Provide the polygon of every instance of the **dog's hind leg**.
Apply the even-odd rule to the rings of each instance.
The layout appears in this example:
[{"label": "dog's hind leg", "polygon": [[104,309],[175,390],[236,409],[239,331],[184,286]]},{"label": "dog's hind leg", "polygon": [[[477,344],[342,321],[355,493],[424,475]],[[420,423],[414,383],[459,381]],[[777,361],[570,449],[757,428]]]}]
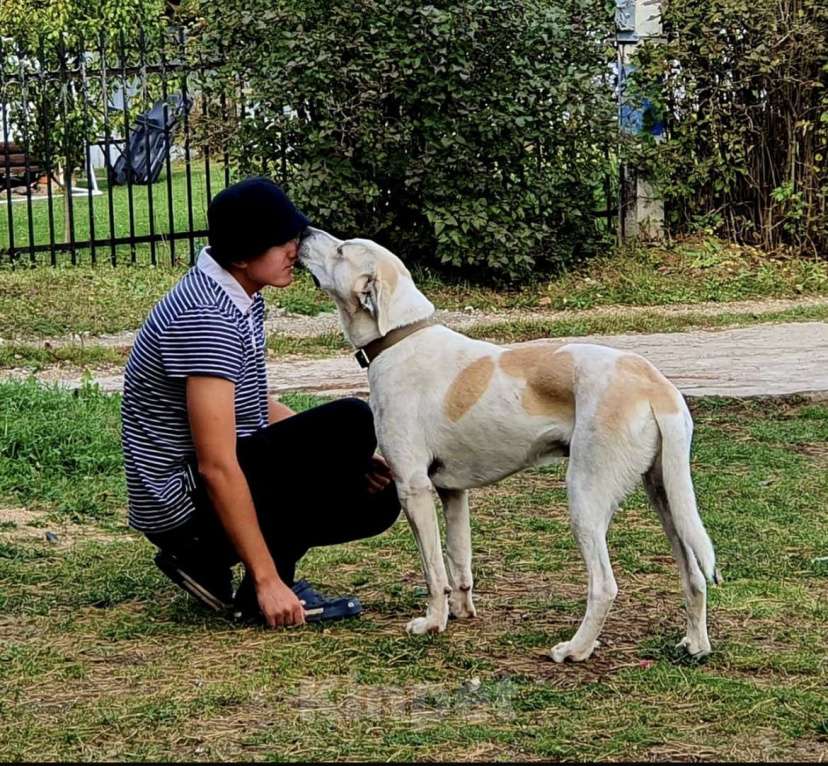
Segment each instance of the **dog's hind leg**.
[{"label": "dog's hind leg", "polygon": [[651,503],[658,514],[665,532],[671,544],[674,557],[677,563],[684,593],[687,616],[687,634],[677,647],[684,647],[691,656],[700,657],[710,654],[711,648],[708,636],[706,617],[706,580],[694,555],[686,550],[679,537],[673,521],[662,477],[661,461],[657,460],[653,466],[643,477],[643,482]]},{"label": "dog's hind leg", "polygon": [[451,590],[449,597],[450,614],[457,619],[477,617],[472,597],[473,578],[471,567],[471,540],[468,498],[468,492],[464,490],[449,490],[438,488],[438,493],[442,501],[446,520],[446,553],[449,583]]},{"label": "dog's hind leg", "polygon": [[441,632],[445,630],[448,618],[448,595],[450,591],[442,553],[440,535],[431,488],[431,483],[425,474],[408,479],[397,478],[398,493],[403,510],[408,520],[418,546],[429,595],[429,599],[426,616],[412,619],[406,627],[408,633],[418,635],[431,632]]},{"label": "dog's hind leg", "polygon": [[606,534],[616,506],[616,497],[611,487],[586,469],[587,461],[572,458],[567,473],[567,485],[572,529],[581,551],[588,572],[588,596],[586,612],[581,624],[572,639],[558,644],[549,653],[555,662],[586,660],[597,646],[597,639],[618,590],[608,553]]}]

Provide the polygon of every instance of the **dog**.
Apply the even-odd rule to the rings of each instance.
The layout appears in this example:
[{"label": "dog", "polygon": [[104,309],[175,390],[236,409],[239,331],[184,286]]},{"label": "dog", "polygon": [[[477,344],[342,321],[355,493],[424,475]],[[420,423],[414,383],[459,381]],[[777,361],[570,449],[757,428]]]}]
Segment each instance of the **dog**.
[{"label": "dog", "polygon": [[[380,244],[364,239],[341,240],[321,230],[309,228],[300,245],[299,258],[319,287],[335,301],[345,334],[367,372],[378,443],[393,473],[401,504],[417,543],[429,594],[426,614],[407,623],[410,635],[444,631],[449,617],[474,618],[468,490],[488,485],[520,470],[568,457],[566,480],[571,526],[586,565],[589,580],[586,613],[574,637],[553,647],[549,654],[555,662],[586,660],[592,653],[617,590],[606,542],[607,529],[618,505],[641,479],[670,543],[679,568],[687,615],[686,635],[678,645],[697,658],[711,653],[706,621],[706,581],[719,582],[713,546],[698,514],[689,463],[693,422],[682,395],[652,364],[639,355],[593,344],[538,342],[511,348],[471,339],[434,321],[434,306],[418,289],[403,262]],[[432,487],[442,501],[446,522],[446,568],[443,558]]]}]

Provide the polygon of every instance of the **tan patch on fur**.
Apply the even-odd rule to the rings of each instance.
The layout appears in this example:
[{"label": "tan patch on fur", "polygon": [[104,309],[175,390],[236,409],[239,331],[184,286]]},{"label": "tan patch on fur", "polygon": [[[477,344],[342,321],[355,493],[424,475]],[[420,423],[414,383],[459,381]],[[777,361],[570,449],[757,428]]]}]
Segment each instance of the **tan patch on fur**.
[{"label": "tan patch on fur", "polygon": [[647,402],[657,414],[673,414],[679,412],[679,405],[673,385],[650,363],[641,357],[626,354],[618,360],[615,370],[615,376],[601,402],[597,414],[599,422],[608,429],[617,429],[632,418],[638,408]]},{"label": "tan patch on fur", "polygon": [[481,397],[488,387],[494,372],[494,363],[492,358],[487,356],[476,360],[463,369],[455,378],[445,395],[443,409],[446,416],[451,422],[457,422]]},{"label": "tan patch on fur", "polygon": [[388,291],[388,295],[392,294],[396,288],[400,273],[395,264],[387,260],[380,260],[377,264],[377,273],[384,287]]},{"label": "tan patch on fur", "polygon": [[537,344],[527,347],[508,350],[500,356],[499,363],[505,373],[514,377],[523,378],[527,384],[522,397],[522,406],[529,415],[554,416],[569,419],[574,413],[574,394],[573,390],[574,372],[572,356],[567,352],[557,350],[560,346],[541,344]]}]

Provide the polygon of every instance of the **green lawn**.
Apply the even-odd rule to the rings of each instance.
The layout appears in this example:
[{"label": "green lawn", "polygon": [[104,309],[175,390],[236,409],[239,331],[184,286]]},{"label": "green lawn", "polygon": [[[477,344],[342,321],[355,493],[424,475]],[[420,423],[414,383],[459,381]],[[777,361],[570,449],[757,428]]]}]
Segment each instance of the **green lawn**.
[{"label": "green lawn", "polygon": [[[0,738],[0,760],[607,760],[820,760],[828,747],[828,451],[828,406],[804,403],[696,401],[693,470],[702,514],[717,550],[725,585],[710,592],[710,631],[715,653],[703,664],[689,662],[672,649],[683,629],[678,576],[659,523],[639,491],[621,508],[610,532],[610,547],[620,591],[595,656],[586,663],[559,666],[544,658],[545,651],[574,630],[582,614],[586,588],[582,563],[568,527],[562,466],[529,471],[471,495],[478,618],[431,637],[407,638],[404,623],[425,606],[415,543],[404,520],[376,539],[310,552],[300,572],[330,592],[356,592],[367,609],[359,620],[279,632],[239,627],[200,608],[153,569],[151,545],[123,527],[125,498],[118,440],[118,398],[87,387],[75,395],[26,383],[0,386]],[[301,409],[317,400],[297,396],[290,403]]]},{"label": "green lawn", "polygon": [[[562,309],[576,310],[618,305],[651,306],[712,301],[723,304],[720,313],[727,314],[726,302],[746,299],[787,298],[828,295],[828,260],[780,259],[712,240],[690,240],[668,247],[634,248],[584,265],[581,269],[514,290],[500,290],[464,282],[449,282],[421,269],[414,269],[416,283],[438,308],[460,310],[470,307],[481,310],[520,309],[539,311]],[[152,307],[185,271],[186,266],[170,267],[163,259],[156,269],[144,265],[146,252],[137,266],[126,264],[113,268],[107,264],[38,268],[12,268],[0,265],[0,338],[30,340],[82,333],[93,335],[138,329]],[[306,315],[333,310],[333,303],[314,285],[306,272],[299,272],[290,288],[264,290],[267,305]]]},{"label": "green lawn", "polygon": [[[113,186],[114,237],[150,234],[150,215],[149,196],[151,191],[153,199],[153,226],[156,234],[190,230],[186,166],[181,161],[172,165],[172,226],[170,220],[168,203],[169,196],[165,169],[156,183],[151,187],[136,185],[132,186],[133,218],[131,226],[129,212],[129,189],[125,186]],[[192,230],[206,230],[206,212],[208,204],[206,171],[202,161],[194,159],[191,166],[189,197],[192,201]],[[108,181],[104,170],[100,168],[96,173],[101,195],[91,197],[96,240],[110,238]],[[48,203],[45,186],[39,194],[45,198],[32,200],[34,244],[49,244],[49,226]],[[27,201],[14,195],[12,204],[15,248],[23,251],[29,244]],[[85,193],[80,196],[73,195],[74,241],[88,241],[90,231],[89,198]],[[65,201],[61,190],[53,184],[54,235],[56,242],[70,241],[65,238]],[[212,197],[225,186],[223,165],[212,162],[210,170],[210,187]],[[0,208],[0,249],[9,247],[8,205],[2,204]],[[166,240],[156,245],[158,263],[171,263],[171,245]],[[189,262],[189,240],[178,240],[175,245],[177,262]],[[150,263],[150,245],[141,245],[136,248],[136,261]],[[118,246],[116,255],[118,262],[128,263],[132,260],[130,246]],[[99,262],[108,263],[111,256],[109,246],[98,246],[96,256]],[[91,253],[89,249],[79,252],[78,262],[85,265],[91,263]],[[57,253],[58,263],[64,264],[72,262],[69,253]],[[49,264],[50,254],[46,252],[35,255],[38,263]],[[88,186],[83,174],[76,182],[79,188]],[[24,251],[20,257],[24,263],[29,264],[29,253]]]}]

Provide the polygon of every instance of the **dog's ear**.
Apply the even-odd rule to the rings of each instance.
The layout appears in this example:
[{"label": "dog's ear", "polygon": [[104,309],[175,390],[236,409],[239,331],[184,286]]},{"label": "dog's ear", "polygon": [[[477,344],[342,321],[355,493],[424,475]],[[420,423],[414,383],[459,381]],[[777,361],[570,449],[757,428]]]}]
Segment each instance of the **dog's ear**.
[{"label": "dog's ear", "polygon": [[361,275],[357,280],[354,286],[355,293],[362,308],[367,311],[376,320],[379,333],[383,336],[390,332],[388,302],[389,292],[388,287],[384,282],[380,270],[370,274]]}]

